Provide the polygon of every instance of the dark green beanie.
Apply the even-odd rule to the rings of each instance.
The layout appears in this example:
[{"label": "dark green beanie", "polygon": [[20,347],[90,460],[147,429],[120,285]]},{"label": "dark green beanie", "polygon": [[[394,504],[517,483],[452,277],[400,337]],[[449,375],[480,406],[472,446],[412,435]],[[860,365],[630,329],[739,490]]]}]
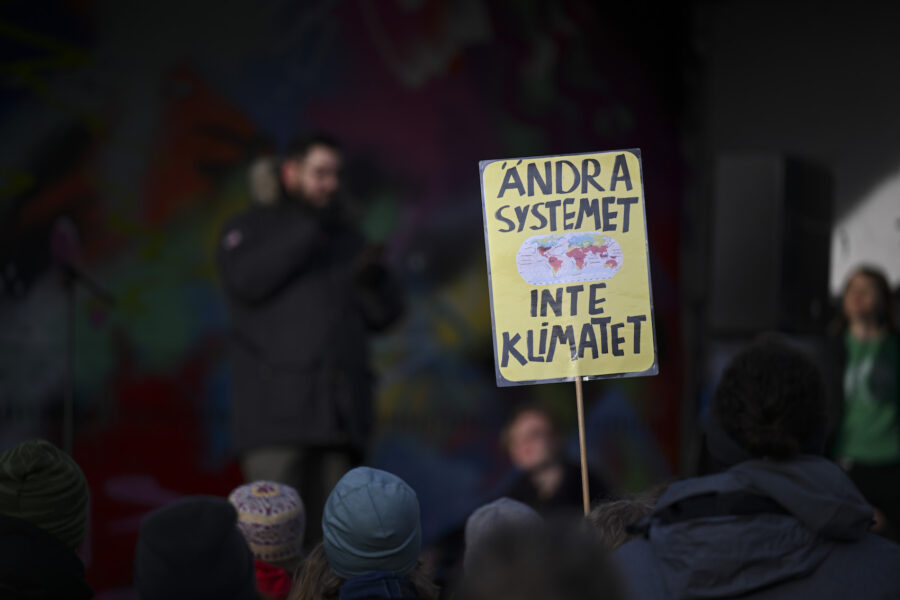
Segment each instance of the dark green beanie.
[{"label": "dark green beanie", "polygon": [[87,529],[89,505],[89,494],[86,480],[81,470],[72,458],[45,440],[29,440],[12,448],[0,456],[0,514],[28,521],[55,536],[71,549],[76,550],[84,539]]}]

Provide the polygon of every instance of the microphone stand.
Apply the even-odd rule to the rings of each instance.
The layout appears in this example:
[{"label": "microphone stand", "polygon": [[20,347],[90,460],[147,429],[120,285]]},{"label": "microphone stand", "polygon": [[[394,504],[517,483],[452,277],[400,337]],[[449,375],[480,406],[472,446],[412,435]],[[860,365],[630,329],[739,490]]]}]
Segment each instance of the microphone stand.
[{"label": "microphone stand", "polygon": [[71,261],[67,260],[59,264],[63,277],[63,284],[65,289],[67,309],[66,360],[64,375],[63,432],[63,450],[71,456],[73,452],[74,442],[74,380],[76,301],[76,286],[80,285],[96,298],[109,306],[114,306],[115,298],[98,283]]}]

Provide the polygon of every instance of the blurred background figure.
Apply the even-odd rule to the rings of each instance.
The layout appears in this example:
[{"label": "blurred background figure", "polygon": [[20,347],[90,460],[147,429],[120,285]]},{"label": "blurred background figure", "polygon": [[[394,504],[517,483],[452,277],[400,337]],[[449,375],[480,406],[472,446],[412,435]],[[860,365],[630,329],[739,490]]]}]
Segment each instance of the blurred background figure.
[{"label": "blurred background figure", "polygon": [[842,298],[842,314],[831,344],[833,365],[830,370],[833,426],[831,452],[876,510],[876,530],[896,540],[900,523],[900,340],[894,319],[890,287],[883,272],[873,267],[860,267],[853,271],[847,281]]},{"label": "blurred background figure", "polygon": [[[369,368],[368,331],[384,329],[401,313],[401,291],[378,259],[378,250],[367,246],[349,218],[338,194],[341,184],[342,153],[335,139],[315,134],[294,145],[283,161],[256,164],[250,176],[258,202],[225,225],[219,248],[219,266],[229,302],[233,331],[232,376],[234,407],[235,444],[246,480],[268,480],[290,484],[305,497],[309,512],[308,547],[319,539],[322,506],[327,495],[343,474],[362,459],[373,427],[373,378]],[[280,194],[273,200],[273,175]]]},{"label": "blurred background figure", "polygon": [[224,499],[212,497],[188,497],[172,503],[149,514],[142,522],[135,557],[135,586],[138,597],[143,600],[259,600],[255,579],[253,556],[237,526],[236,510]]},{"label": "blurred background figure", "polygon": [[[556,512],[580,509],[583,505],[582,485],[580,464],[567,458],[563,451],[560,437],[552,417],[547,411],[535,406],[527,406],[517,411],[505,429],[503,439],[512,464],[521,472],[504,495],[530,506],[545,516]],[[606,485],[589,471],[590,494],[592,498],[601,498],[607,495]]]},{"label": "blurred background figure", "polygon": [[563,523],[557,523],[551,526],[499,528],[485,539],[479,557],[467,570],[457,597],[462,600],[618,600],[623,598],[619,577],[610,562],[604,548],[582,531]]},{"label": "blurred background figure", "polygon": [[93,597],[93,591],[86,581],[84,567],[77,553],[88,531],[90,502],[87,482],[81,470],[71,457],[45,440],[29,440],[14,447],[0,455],[0,597],[13,599],[40,598],[67,600],[81,600]]},{"label": "blurred background figure", "polygon": [[542,526],[543,520],[535,510],[524,504],[506,497],[502,497],[475,510],[467,519],[464,532],[465,550],[463,558],[464,568],[469,569],[477,562],[481,547],[496,531],[511,527],[529,528]]},{"label": "blurred background figure", "polygon": [[304,505],[296,490],[286,485],[267,481],[256,481],[234,489],[228,499],[238,513],[238,527],[253,552],[257,586],[263,600],[284,600],[290,592],[294,573],[302,559],[302,546],[306,522]]}]

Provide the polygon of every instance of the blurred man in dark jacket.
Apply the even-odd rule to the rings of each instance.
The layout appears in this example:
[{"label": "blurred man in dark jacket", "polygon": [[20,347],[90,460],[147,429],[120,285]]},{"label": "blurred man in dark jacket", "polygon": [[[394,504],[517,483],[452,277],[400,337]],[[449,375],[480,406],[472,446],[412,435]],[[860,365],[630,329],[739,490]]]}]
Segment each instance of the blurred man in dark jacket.
[{"label": "blurred man in dark jacket", "polygon": [[[269,194],[225,225],[219,247],[219,265],[230,308],[234,340],[232,364],[235,438],[246,480],[276,480],[297,488],[309,508],[308,542],[318,539],[322,506],[332,487],[348,469],[361,460],[373,423],[373,381],[368,364],[368,332],[385,328],[400,315],[402,303],[399,288],[350,222],[338,197],[342,156],[337,143],[325,136],[313,136],[295,146],[284,161],[272,163]],[[264,175],[258,165],[251,174],[256,184]]]}]

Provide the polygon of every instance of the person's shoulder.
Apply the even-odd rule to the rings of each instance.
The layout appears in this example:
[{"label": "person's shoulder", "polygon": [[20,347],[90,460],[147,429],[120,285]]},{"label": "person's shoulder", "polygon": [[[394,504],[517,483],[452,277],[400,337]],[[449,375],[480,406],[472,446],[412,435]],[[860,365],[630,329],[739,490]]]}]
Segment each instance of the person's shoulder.
[{"label": "person's shoulder", "polygon": [[611,553],[611,559],[624,583],[628,598],[651,598],[664,597],[661,587],[661,579],[657,571],[655,558],[648,540],[643,537],[638,537],[627,542]]},{"label": "person's shoulder", "polygon": [[813,591],[818,591],[817,598],[827,590],[834,597],[885,598],[900,598],[900,547],[896,543],[868,532],[862,539],[852,542],[834,542],[826,560],[808,577],[798,582],[798,589],[802,588],[806,595],[812,596]]},{"label": "person's shoulder", "polygon": [[641,536],[629,541],[618,547],[613,553],[613,555],[617,561],[622,561],[627,562],[639,558],[643,560],[649,558],[650,554],[650,549],[648,541],[645,537]]},{"label": "person's shoulder", "polygon": [[613,551],[611,555],[613,560],[626,577],[634,576],[641,577],[650,573],[656,563],[656,558],[653,549],[648,538],[643,535],[639,535],[623,544]]},{"label": "person's shoulder", "polygon": [[[871,557],[882,557],[893,565],[900,566],[900,544],[884,537],[873,533],[867,533],[863,538],[854,544],[847,544],[848,551]],[[900,577],[900,571],[897,576]]]},{"label": "person's shoulder", "polygon": [[876,534],[868,533],[862,539],[855,542],[836,543],[828,559],[819,569],[819,573],[831,579],[836,585],[864,591],[859,597],[872,597],[881,591],[888,590],[900,593],[900,545]]}]

